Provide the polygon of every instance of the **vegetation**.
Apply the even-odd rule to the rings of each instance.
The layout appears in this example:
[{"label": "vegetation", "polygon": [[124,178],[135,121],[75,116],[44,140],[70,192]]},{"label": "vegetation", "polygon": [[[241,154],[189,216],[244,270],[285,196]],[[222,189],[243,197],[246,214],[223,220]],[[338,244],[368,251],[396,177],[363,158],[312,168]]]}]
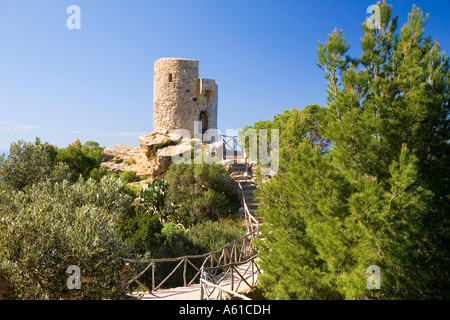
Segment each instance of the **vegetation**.
[{"label": "vegetation", "polygon": [[6,159],[4,155],[0,155],[0,185],[7,186],[16,190],[21,190],[28,186],[29,186],[36,182],[40,182],[46,180],[50,175],[53,168],[53,164],[51,160],[54,149],[42,144],[37,138],[34,143],[25,142],[21,140],[10,144],[10,155]]},{"label": "vegetation", "polygon": [[[129,251],[127,247],[119,238],[114,226],[117,220],[130,206],[133,200],[125,191],[122,184],[112,176],[104,177],[99,183],[91,179],[86,181],[81,177],[75,182],[70,182],[71,170],[66,163],[53,163],[46,149],[38,140],[33,144],[20,142],[12,144],[10,156],[0,162],[0,232],[2,236],[0,240],[0,283],[7,283],[7,298],[14,299],[108,299],[121,297],[120,283],[121,257],[125,257]],[[69,290],[65,284],[69,276],[66,271],[71,264],[81,267],[82,290]],[[23,175],[15,173],[22,169]],[[8,175],[13,167],[14,174]],[[32,168],[41,168],[33,172]]]},{"label": "vegetation", "polygon": [[[12,144],[9,156],[0,158],[0,253],[0,293],[11,299],[115,299],[124,297],[121,287],[122,258],[129,256],[164,257],[174,257],[189,254],[202,254],[216,249],[242,236],[241,224],[230,216],[232,205],[225,183],[226,172],[218,165],[171,167],[168,180],[155,180],[144,189],[132,188],[126,184],[136,180],[136,174],[131,171],[124,172],[120,178],[100,168],[102,148],[95,141],[81,144],[78,140],[63,150],[37,140],[34,144],[21,141]],[[71,264],[81,267],[81,290],[69,290],[66,284],[69,274],[65,272]],[[196,192],[189,197],[182,196],[177,192]],[[190,189],[188,182],[194,183]]]},{"label": "vegetation", "polygon": [[127,183],[131,183],[136,181],[137,179],[136,172],[132,171],[126,171],[122,173],[121,177],[121,181],[126,184]]},{"label": "vegetation", "polygon": [[[121,235],[138,255],[149,254],[153,257],[173,257],[181,255],[205,253],[219,248],[228,242],[237,238],[241,235],[241,229],[238,222],[233,222],[231,214],[233,207],[231,197],[227,192],[224,181],[226,173],[219,165],[186,165],[179,164],[170,167],[165,176],[165,180],[156,179],[144,189],[140,191],[138,204],[134,210],[128,211],[119,224]],[[207,237],[214,233],[213,239]],[[204,238],[198,234],[203,233]]]},{"label": "vegetation", "polygon": [[97,142],[92,141],[88,141],[83,145],[78,139],[74,143],[63,149],[58,150],[55,159],[56,163],[61,162],[67,163],[73,174],[73,178],[77,180],[79,175],[86,179],[90,177],[98,181],[103,176],[107,173],[99,167],[103,160],[102,149]]},{"label": "vegetation", "polygon": [[177,221],[186,226],[195,224],[200,221],[209,220],[216,221],[222,218],[227,218],[236,209],[237,199],[234,198],[227,180],[228,175],[225,169],[219,164],[178,164],[169,168],[165,174],[165,179],[168,185],[167,194],[176,203],[180,205],[177,209]]},{"label": "vegetation", "polygon": [[[327,43],[319,43],[319,65],[325,72],[328,83],[328,101],[326,107],[286,112],[263,126],[278,128],[277,118],[284,122],[280,139],[280,169],[277,176],[267,183],[259,186],[258,198],[261,203],[257,213],[265,218],[262,230],[267,240],[259,244],[262,270],[261,283],[265,295],[272,299],[424,299],[449,298],[449,226],[448,213],[450,194],[448,185],[450,145],[448,91],[448,58],[440,52],[438,42],[422,37],[427,19],[418,8],[414,7],[400,33],[396,33],[397,17],[391,18],[391,7],[385,4],[381,5],[382,30],[370,29],[363,23],[362,54],[358,59],[346,56],[349,46],[340,30],[329,34]],[[381,290],[368,290],[366,269],[372,265],[380,266],[381,273]],[[314,142],[314,135],[321,142],[323,137],[331,141],[329,145]]]},{"label": "vegetation", "polygon": [[154,158],[157,154],[157,151],[160,149],[167,147],[167,146],[176,145],[180,142],[178,141],[176,141],[169,139],[159,144],[154,144],[152,145],[148,148],[146,156],[150,159],[150,158]]}]

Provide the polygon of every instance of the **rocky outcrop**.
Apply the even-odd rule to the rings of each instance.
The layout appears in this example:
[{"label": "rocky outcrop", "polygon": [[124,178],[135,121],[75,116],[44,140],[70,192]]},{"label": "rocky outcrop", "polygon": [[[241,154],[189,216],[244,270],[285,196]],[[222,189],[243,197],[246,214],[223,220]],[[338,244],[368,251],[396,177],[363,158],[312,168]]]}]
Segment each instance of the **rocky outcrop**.
[{"label": "rocky outcrop", "polygon": [[175,145],[179,144],[182,140],[182,136],[174,133],[152,132],[152,133],[145,135],[139,137],[140,146],[142,150],[148,159],[154,158],[157,154],[158,150],[162,149],[166,147]]},{"label": "rocky outcrop", "polygon": [[[147,181],[151,181],[157,178],[162,178],[163,174],[170,166],[174,160],[190,160],[193,154],[194,144],[195,139],[183,138],[175,133],[153,132],[139,137],[140,147],[133,146],[119,145],[104,148],[103,153],[107,161],[102,163],[102,167],[115,172],[134,171],[138,177]],[[219,155],[224,145],[220,142],[209,144],[201,144],[201,151],[211,156]],[[197,140],[196,143],[201,143]]]},{"label": "rocky outcrop", "polygon": [[148,166],[148,162],[146,156],[142,151],[140,147],[130,146],[121,144],[111,147],[107,147],[103,149],[103,154],[108,161],[102,162],[102,167],[113,172],[135,171],[138,177],[150,176],[152,172]]}]

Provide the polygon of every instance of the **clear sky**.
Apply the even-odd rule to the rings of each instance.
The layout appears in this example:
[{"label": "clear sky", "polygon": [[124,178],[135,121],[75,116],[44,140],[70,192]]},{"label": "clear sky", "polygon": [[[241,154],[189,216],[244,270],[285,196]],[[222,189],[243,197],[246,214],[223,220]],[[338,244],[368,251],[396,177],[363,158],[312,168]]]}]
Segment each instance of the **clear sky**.
[{"label": "clear sky", "polygon": [[[353,0],[330,1],[292,0],[42,0],[0,0],[0,150],[8,148],[10,142],[19,140],[34,141],[35,136],[63,148],[78,138],[83,142],[90,140],[98,141],[103,147],[117,144],[138,145],[138,135],[152,132],[153,62],[161,57],[176,57],[200,60],[200,77],[216,79],[219,86],[219,128],[224,134],[226,129],[237,129],[261,120],[271,120],[275,114],[294,107],[300,109],[309,104],[325,104],[326,83],[322,71],[317,66],[317,40],[325,41],[335,27],[341,28],[351,45],[350,54],[358,57],[360,53],[361,24],[368,15],[365,9],[377,1]],[[438,41],[446,53],[450,48],[449,24],[450,1],[392,0],[393,12],[400,14],[399,28],[404,24],[413,4],[417,4],[425,13],[430,13],[430,19],[426,27],[426,33]],[[81,30],[69,30],[66,25],[68,7],[73,4],[81,8]]]}]

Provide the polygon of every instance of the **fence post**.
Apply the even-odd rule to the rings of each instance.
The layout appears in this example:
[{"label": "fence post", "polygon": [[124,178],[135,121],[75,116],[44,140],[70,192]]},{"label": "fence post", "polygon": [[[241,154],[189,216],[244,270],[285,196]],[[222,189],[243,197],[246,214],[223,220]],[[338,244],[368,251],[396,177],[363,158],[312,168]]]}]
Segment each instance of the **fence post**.
[{"label": "fence post", "polygon": [[234,275],[233,270],[234,272],[234,266],[231,266],[231,291],[234,291]]},{"label": "fence post", "polygon": [[152,291],[156,290],[155,289],[155,263],[153,260],[152,267]]},{"label": "fence post", "polygon": [[187,284],[186,279],[187,263],[187,258],[185,258],[184,261],[184,269],[183,274],[184,286],[188,285]]}]

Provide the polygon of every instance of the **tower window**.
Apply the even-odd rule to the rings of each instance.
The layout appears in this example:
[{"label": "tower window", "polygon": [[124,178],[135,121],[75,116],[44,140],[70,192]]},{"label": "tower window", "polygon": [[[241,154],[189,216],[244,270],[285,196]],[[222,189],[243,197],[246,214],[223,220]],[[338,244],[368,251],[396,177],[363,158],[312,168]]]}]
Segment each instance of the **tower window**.
[{"label": "tower window", "polygon": [[168,81],[171,82],[173,81],[173,77],[172,73],[169,73]]}]

